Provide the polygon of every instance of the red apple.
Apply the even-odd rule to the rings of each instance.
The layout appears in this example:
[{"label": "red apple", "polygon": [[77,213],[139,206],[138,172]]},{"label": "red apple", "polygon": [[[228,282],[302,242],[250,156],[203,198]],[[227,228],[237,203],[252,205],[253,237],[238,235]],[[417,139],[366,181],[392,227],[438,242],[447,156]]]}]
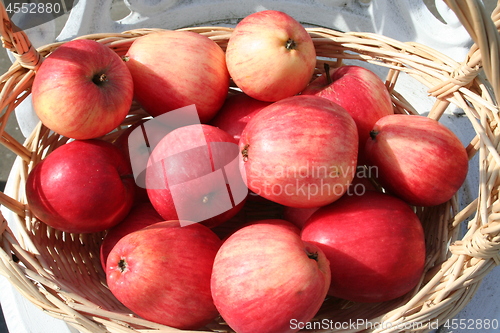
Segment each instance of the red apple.
[{"label": "red apple", "polygon": [[43,222],[52,227],[59,230],[74,233],[87,233],[103,231],[117,224],[125,218],[132,206],[134,197],[134,183],[129,163],[118,148],[110,143],[96,139],[73,141],[56,149],[34,167],[29,174],[26,183],[26,194],[29,207],[35,216]]},{"label": "red apple", "polygon": [[301,94],[306,95],[314,95],[329,99],[345,108],[347,112],[351,115],[356,123],[359,137],[359,164],[364,164],[364,145],[376,121],[383,117],[394,113],[391,97],[383,81],[373,72],[363,67],[357,66],[343,66],[338,68],[328,69],[325,73],[314,80],[304,89]]},{"label": "red apple", "polygon": [[231,218],[243,207],[248,191],[241,177],[238,167],[238,147],[234,138],[224,131],[214,126],[202,124],[196,124],[178,128],[165,136],[156,146],[151,154],[146,172],[146,186],[149,198],[155,208],[164,219],[177,219],[203,223],[207,226],[214,227],[221,224]]},{"label": "red apple", "polygon": [[255,99],[245,94],[241,93],[229,97],[224,104],[215,117],[210,123],[212,125],[218,127],[231,135],[238,141],[244,128],[250,119],[262,109],[272,103],[270,102],[266,102]]},{"label": "red apple", "polygon": [[378,189],[372,181],[372,179],[377,179],[377,171],[378,171],[375,167],[371,166],[358,166],[356,170],[357,170],[355,175],[346,193],[344,194],[351,196],[358,196],[362,195],[368,191],[374,191]]},{"label": "red apple", "polygon": [[263,220],[238,230],[225,241],[218,252],[214,262],[211,285],[214,302],[222,317],[232,329],[239,333],[283,333],[299,331],[291,328],[290,321],[307,322],[315,316],[323,302],[330,284],[330,271],[328,261],[321,250],[316,246],[301,240],[297,228],[289,222],[281,220]]},{"label": "red apple", "polygon": [[138,315],[148,320],[176,328],[194,330],[202,327],[216,318],[218,314],[211,295],[210,283],[214,259],[221,244],[220,239],[208,228],[200,224],[194,224],[181,227],[179,221],[168,221],[157,223],[129,234],[121,238],[109,254],[107,262],[107,283],[111,291],[120,302]]},{"label": "red apple", "polygon": [[363,196],[345,196],[333,204],[321,208],[310,217],[302,231],[302,239],[319,247],[325,254],[330,262],[332,278],[329,295],[356,302],[380,302],[390,300],[401,296],[412,290],[419,282],[423,271],[426,255],[423,229],[417,216],[405,202],[390,195],[368,190]]},{"label": "red apple", "polygon": [[351,116],[340,106],[326,99],[315,96],[294,96],[278,101],[263,109],[248,123],[243,132],[239,143],[241,155],[240,169],[248,188],[262,197],[287,206],[303,208],[318,207],[331,203],[341,197],[346,191],[356,172],[358,138],[356,126]]},{"label": "red apple", "polygon": [[[369,173],[368,169],[365,170],[365,167],[359,167],[358,165],[356,174],[351,183],[349,187],[344,195],[353,196],[358,196],[362,195],[366,193],[366,191],[376,190],[375,186],[373,185],[368,177]],[[288,221],[292,223],[301,229],[302,229],[309,218],[309,217],[321,207],[301,208],[291,207],[285,206],[283,210],[283,218]]]},{"label": "red apple", "polygon": [[194,32],[186,31],[163,31],[143,36],[135,40],[130,47],[126,55],[127,65],[132,75],[134,83],[134,96],[147,112],[153,116],[157,116],[166,112],[190,105],[195,103],[201,122],[206,123],[213,117],[223,104],[227,95],[229,87],[229,76],[225,61],[225,53],[216,43],[209,38]]},{"label": "red apple", "polygon": [[422,116],[398,115],[387,116],[377,121],[366,144],[366,154],[369,164],[378,168],[378,182],[392,193],[413,205],[420,206],[434,206],[450,200],[464,182],[468,171],[468,156],[465,148],[458,137],[444,125],[433,119]]},{"label": "red apple", "polygon": [[115,141],[114,144],[121,149],[130,161],[136,184],[136,202],[143,201],[149,201],[146,189],[145,178],[148,160],[153,149],[167,134],[177,128],[189,125],[200,123],[197,111],[195,105],[191,105],[186,107],[180,108],[150,119],[144,119],[134,123],[120,134]]},{"label": "red apple", "polygon": [[283,218],[287,221],[292,223],[299,228],[302,229],[305,224],[311,215],[321,207],[301,208],[291,207],[285,206],[283,212]]},{"label": "red apple", "polygon": [[106,269],[105,265],[110,251],[111,251],[118,241],[126,235],[133,232],[141,229],[153,224],[164,221],[164,220],[149,202],[140,202],[133,206],[128,215],[118,224],[108,230],[102,242],[100,249],[100,257],[104,270]]},{"label": "red apple", "polygon": [[133,95],[133,83],[131,75],[123,61],[116,53],[106,46],[95,41],[82,39],[68,42],[60,46],[46,58],[38,70],[32,85],[33,106],[36,113],[45,126],[61,135],[76,139],[88,139],[100,137],[115,129],[125,118],[131,106]]},{"label": "red apple", "polygon": [[228,42],[226,53],[227,68],[234,82],[243,92],[252,97],[259,100],[271,102],[295,95],[304,89],[311,79],[316,65],[316,54],[314,45],[310,36],[303,26],[297,21],[286,13],[274,10],[265,10],[248,15],[237,24]]}]

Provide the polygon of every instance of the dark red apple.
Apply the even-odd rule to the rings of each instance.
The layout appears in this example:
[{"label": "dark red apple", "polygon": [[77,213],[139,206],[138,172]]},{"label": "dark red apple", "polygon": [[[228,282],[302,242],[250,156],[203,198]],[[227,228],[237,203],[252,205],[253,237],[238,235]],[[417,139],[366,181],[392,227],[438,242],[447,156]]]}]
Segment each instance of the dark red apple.
[{"label": "dark red apple", "polygon": [[346,195],[352,196],[357,195],[357,196],[362,195],[367,191],[373,191],[378,189],[373,182],[377,179],[378,175],[378,171],[376,167],[370,166],[358,166],[357,169],[356,174],[351,183],[346,193]]},{"label": "dark red apple", "polygon": [[308,220],[302,230],[302,240],[315,244],[324,252],[330,262],[332,276],[329,295],[356,302],[382,302],[397,298],[412,290],[418,283],[423,272],[426,256],[424,233],[419,219],[407,203],[390,195],[374,191],[367,191],[363,196],[345,196],[337,201],[316,211]]},{"label": "dark red apple", "polygon": [[29,207],[35,216],[48,225],[59,230],[74,233],[85,233],[98,232],[110,228],[123,220],[132,207],[134,196],[134,182],[130,164],[119,149],[112,144],[98,139],[72,141],[59,147],[52,152],[32,169],[26,181],[26,194]]},{"label": "dark red apple", "polygon": [[291,222],[299,228],[302,229],[306,222],[313,213],[317,211],[320,207],[303,208],[289,207],[285,206],[283,212],[283,218],[287,221]]},{"label": "dark red apple", "polygon": [[[131,164],[130,149],[134,149],[137,147],[131,147],[129,144],[129,137],[132,131],[137,128],[143,125],[146,120],[142,120],[135,123],[123,131],[119,136],[114,142],[114,143],[123,153],[127,159]],[[135,182],[135,196],[134,201],[135,203],[144,202],[149,202],[149,198],[146,191],[145,187],[141,186],[140,180]],[[134,159],[138,155],[137,150],[133,153]],[[144,151],[140,153],[148,153],[144,149]],[[137,148],[139,149],[143,147]]]}]

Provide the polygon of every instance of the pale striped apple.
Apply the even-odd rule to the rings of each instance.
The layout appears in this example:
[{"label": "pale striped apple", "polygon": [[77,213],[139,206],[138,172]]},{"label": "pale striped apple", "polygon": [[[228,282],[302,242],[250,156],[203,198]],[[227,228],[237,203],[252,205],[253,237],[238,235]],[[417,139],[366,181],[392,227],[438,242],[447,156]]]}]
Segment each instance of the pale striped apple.
[{"label": "pale striped apple", "polygon": [[311,79],[316,65],[316,52],[312,39],[302,24],[286,13],[274,10],[265,10],[248,15],[237,24],[228,42],[226,53],[227,66],[232,79],[243,92],[256,99],[271,102],[295,95],[304,89]]},{"label": "pale striped apple", "polygon": [[434,206],[450,200],[463,184],[466,178],[468,170],[468,157],[465,147],[457,136],[448,128],[438,121],[424,116],[415,116],[396,114],[384,117],[377,121],[371,132],[365,147],[366,157],[370,165],[377,168],[378,182],[390,192],[413,205],[420,206]]}]

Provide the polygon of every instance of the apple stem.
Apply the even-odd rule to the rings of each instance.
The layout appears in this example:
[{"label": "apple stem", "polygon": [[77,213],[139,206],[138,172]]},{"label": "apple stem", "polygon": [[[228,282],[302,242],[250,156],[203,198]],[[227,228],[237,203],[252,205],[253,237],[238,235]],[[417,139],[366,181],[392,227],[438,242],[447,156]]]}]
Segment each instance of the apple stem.
[{"label": "apple stem", "polygon": [[316,252],[310,253],[312,252],[307,252],[307,254],[309,258],[314,260],[317,261],[318,261],[318,253]]},{"label": "apple stem", "polygon": [[100,73],[95,75],[92,80],[96,85],[101,85],[106,82],[108,81],[107,75],[104,73]]},{"label": "apple stem", "polygon": [[119,268],[121,273],[123,273],[127,271],[127,265],[128,267],[126,260],[123,258],[122,257],[118,263],[118,268]]},{"label": "apple stem", "polygon": [[332,80],[330,73],[330,65],[328,63],[324,63],[325,74],[327,79],[327,83],[328,85],[332,84],[333,81]]},{"label": "apple stem", "polygon": [[285,45],[285,46],[287,50],[291,50],[296,49],[297,45],[293,39],[288,39]]},{"label": "apple stem", "polygon": [[375,140],[377,135],[379,134],[379,131],[373,130],[371,131],[370,132],[370,136],[372,140]]},{"label": "apple stem", "polygon": [[248,161],[248,152],[249,144],[246,144],[243,148],[241,152],[243,159],[244,162]]}]

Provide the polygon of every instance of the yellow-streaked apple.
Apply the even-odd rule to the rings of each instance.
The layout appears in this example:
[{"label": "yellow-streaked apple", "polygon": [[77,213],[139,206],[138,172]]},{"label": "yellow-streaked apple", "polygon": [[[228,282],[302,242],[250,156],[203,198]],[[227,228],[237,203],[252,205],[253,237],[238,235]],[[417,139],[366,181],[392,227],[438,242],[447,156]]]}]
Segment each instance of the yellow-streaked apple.
[{"label": "yellow-streaked apple", "polygon": [[330,270],[329,263],[321,249],[315,245],[301,240],[298,228],[289,222],[277,219],[269,219],[255,222],[238,230],[226,239],[215,257],[211,281],[211,287],[214,303],[223,318],[231,328],[240,333],[286,333],[299,331],[290,325],[291,321],[308,322],[315,316],[323,303],[330,284]]},{"label": "yellow-streaked apple", "polygon": [[110,132],[123,122],[130,109],[133,97],[133,83],[131,74],[121,57],[108,47],[93,40],[79,39],[62,44],[44,60],[37,72],[32,87],[33,108],[44,125],[59,134],[67,137],[80,140],[97,138]]},{"label": "yellow-streaked apple", "polygon": [[265,10],[248,15],[237,24],[229,39],[226,51],[226,57],[227,67],[234,82],[244,93],[258,100],[272,102],[295,95],[302,91],[311,80],[316,64],[316,51],[311,37],[303,25],[285,12],[274,10]]},{"label": "yellow-streaked apple", "polygon": [[210,287],[212,270],[214,259],[221,244],[221,240],[208,228],[200,224],[192,224],[182,227],[180,222],[172,220],[157,223],[128,234],[119,240],[109,254],[106,265],[106,278],[108,286],[117,299],[136,314],[148,320],[179,329],[192,330],[200,329],[218,316],[213,300]]},{"label": "yellow-streaked apple", "polygon": [[127,65],[133,77],[135,98],[149,114],[155,117],[170,111],[190,105],[195,104],[201,122],[206,123],[213,118],[224,102],[229,90],[229,76],[225,60],[225,54],[221,47],[208,37],[191,31],[173,31],[169,30],[149,34],[136,39],[130,47],[125,57]]}]

